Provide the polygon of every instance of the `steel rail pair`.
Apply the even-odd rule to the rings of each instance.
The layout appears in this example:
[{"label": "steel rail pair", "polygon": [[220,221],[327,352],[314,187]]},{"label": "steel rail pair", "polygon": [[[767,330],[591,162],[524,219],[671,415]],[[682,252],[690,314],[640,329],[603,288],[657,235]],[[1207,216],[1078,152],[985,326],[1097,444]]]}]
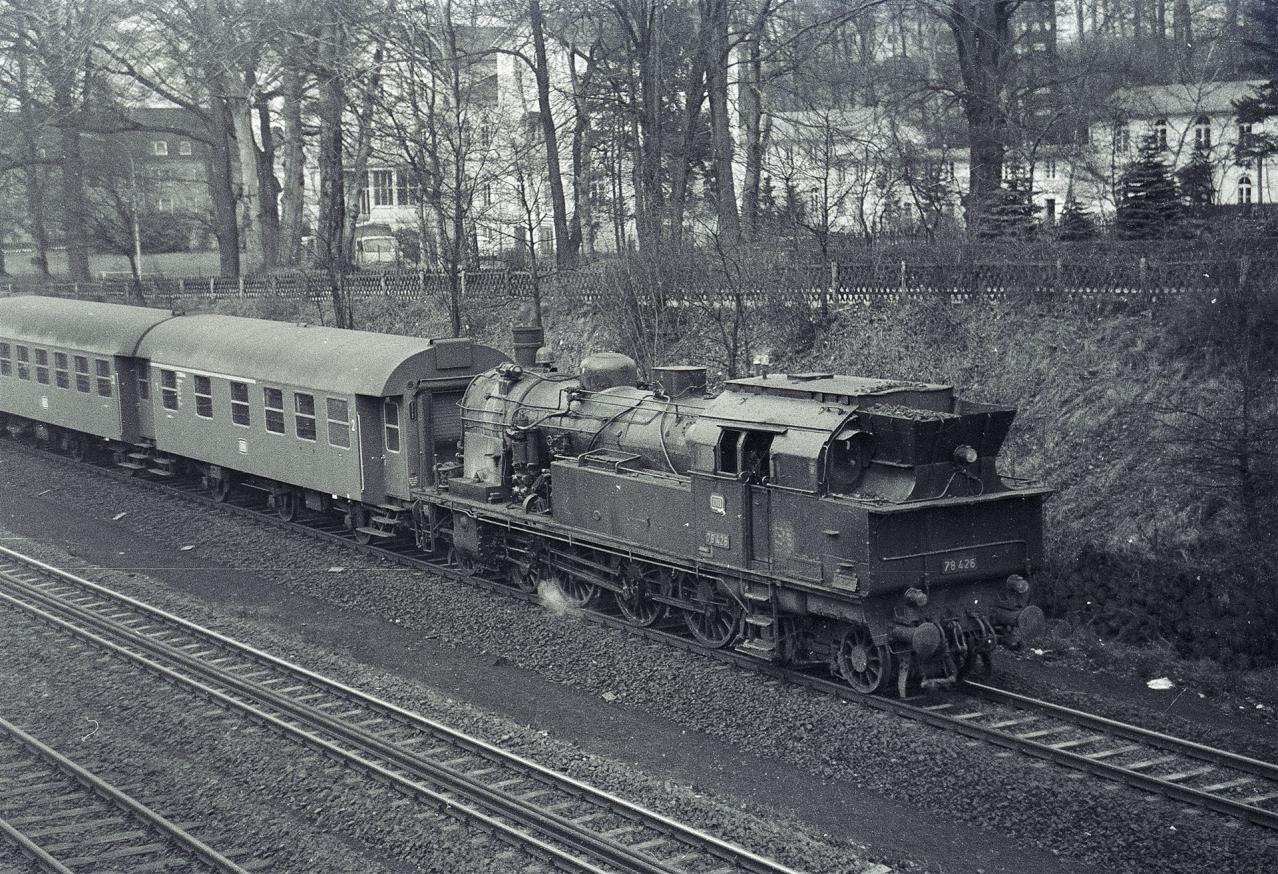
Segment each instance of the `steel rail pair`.
[{"label": "steel rail pair", "polygon": [[233,709],[401,792],[461,819],[478,825],[559,870],[648,874],[683,872],[794,874],[791,869],[460,732],[5,547],[0,547],[0,603],[26,612],[101,649],[124,658],[225,708]]},{"label": "steel rail pair", "polygon": [[204,870],[233,874],[248,874],[247,870],[195,837],[187,830],[65,756],[7,720],[0,718],[0,839],[8,840],[40,870],[60,874],[125,865],[130,869],[185,871]]}]

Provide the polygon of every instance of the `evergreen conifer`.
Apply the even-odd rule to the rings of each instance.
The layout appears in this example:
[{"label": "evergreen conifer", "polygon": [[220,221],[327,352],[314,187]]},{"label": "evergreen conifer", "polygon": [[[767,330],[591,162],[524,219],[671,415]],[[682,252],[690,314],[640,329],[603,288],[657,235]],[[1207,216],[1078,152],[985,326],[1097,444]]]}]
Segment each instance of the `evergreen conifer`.
[{"label": "evergreen conifer", "polygon": [[1149,239],[1167,236],[1179,225],[1184,209],[1176,184],[1164,156],[1164,151],[1155,135],[1150,134],[1143,139],[1136,159],[1123,172],[1119,180],[1118,200],[1115,219],[1116,230],[1120,239]]},{"label": "evergreen conifer", "polygon": [[1096,223],[1090,212],[1072,196],[1068,200],[1062,212],[1059,228],[1059,236],[1061,240],[1068,242],[1078,242],[1093,239],[1096,235]]}]

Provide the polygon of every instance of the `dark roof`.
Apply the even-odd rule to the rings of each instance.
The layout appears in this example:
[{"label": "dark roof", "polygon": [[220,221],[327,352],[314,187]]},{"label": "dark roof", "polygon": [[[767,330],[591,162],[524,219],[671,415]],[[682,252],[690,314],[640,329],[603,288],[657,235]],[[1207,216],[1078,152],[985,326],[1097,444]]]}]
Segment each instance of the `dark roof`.
[{"label": "dark roof", "polygon": [[1201,113],[1232,113],[1234,101],[1252,96],[1257,88],[1264,84],[1263,80],[1234,80],[1131,87],[1115,90],[1110,101],[1120,111],[1132,117],[1156,118],[1173,115],[1189,115]]},{"label": "dark roof", "polygon": [[138,353],[158,366],[203,370],[223,375],[304,387],[337,394],[381,397],[401,394],[411,381],[453,377],[486,370],[507,359],[499,351],[467,341],[442,341],[212,314],[181,316],[159,326],[147,335]]},{"label": "dark roof", "polygon": [[101,355],[133,356],[139,343],[152,327],[173,317],[167,310],[34,296],[0,297],[0,335],[15,340],[23,340],[34,344],[73,349]]}]

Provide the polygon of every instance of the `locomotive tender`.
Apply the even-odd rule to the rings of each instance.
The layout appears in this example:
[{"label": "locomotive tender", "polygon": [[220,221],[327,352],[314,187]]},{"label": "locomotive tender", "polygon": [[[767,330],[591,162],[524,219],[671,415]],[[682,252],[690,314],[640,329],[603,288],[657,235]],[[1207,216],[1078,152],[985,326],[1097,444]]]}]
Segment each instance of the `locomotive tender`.
[{"label": "locomotive tender", "polygon": [[1028,582],[1042,562],[1042,503],[1048,490],[1002,477],[994,464],[1016,411],[957,398],[951,387],[820,373],[761,375],[729,381],[718,395],[708,396],[702,367],[655,367],[652,388],[641,385],[634,361],[615,352],[590,355],[573,375],[546,364],[540,329],[516,328],[516,361],[468,339],[428,340],[216,315],[173,315],[157,309],[29,297],[0,299],[0,412],[10,433],[29,433],[78,457],[99,448],[112,451],[117,465],[160,476],[197,472],[220,500],[237,488],[262,489],[284,519],[306,510],[341,513],[361,542],[412,536],[420,547],[530,591],[547,584],[572,607],[612,604],[635,626],[681,619],[698,642],[796,666],[826,666],[863,693],[953,680],[966,673],[988,671],[994,646],[1021,644],[1043,621]]}]

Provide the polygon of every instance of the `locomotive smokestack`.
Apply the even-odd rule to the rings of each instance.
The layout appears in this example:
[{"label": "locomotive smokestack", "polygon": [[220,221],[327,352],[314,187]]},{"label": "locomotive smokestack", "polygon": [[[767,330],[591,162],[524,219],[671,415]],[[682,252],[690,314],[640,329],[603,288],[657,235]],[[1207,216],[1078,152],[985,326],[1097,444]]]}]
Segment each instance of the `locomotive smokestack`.
[{"label": "locomotive smokestack", "polygon": [[539,326],[516,326],[512,328],[514,359],[518,365],[525,368],[532,368],[536,366],[537,351],[544,345],[544,329]]}]

